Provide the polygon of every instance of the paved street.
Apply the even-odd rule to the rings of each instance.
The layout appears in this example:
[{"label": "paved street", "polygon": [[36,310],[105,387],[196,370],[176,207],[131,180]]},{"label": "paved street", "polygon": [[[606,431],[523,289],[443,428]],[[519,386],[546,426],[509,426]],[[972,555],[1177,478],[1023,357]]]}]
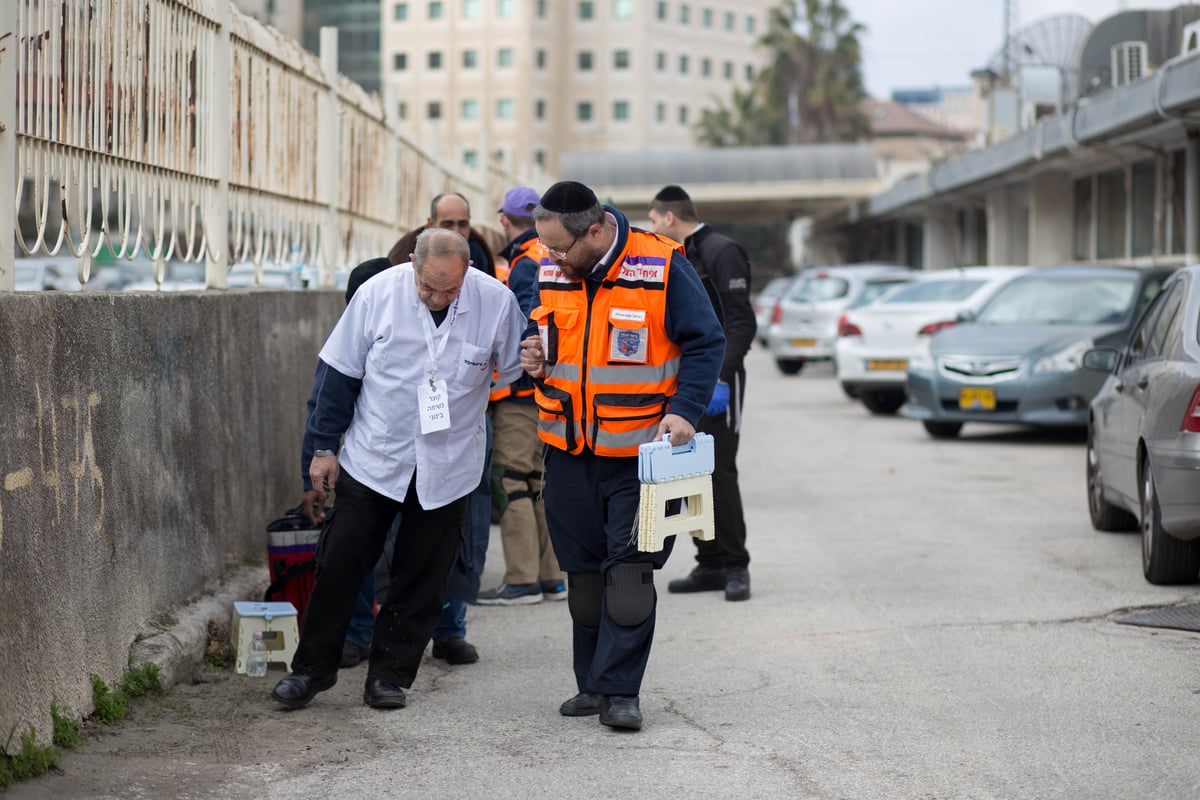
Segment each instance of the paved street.
[{"label": "paved street", "polygon": [[[566,719],[555,708],[572,693],[567,604],[472,609],[468,626],[484,660],[463,668],[427,661],[405,710],[379,713],[360,704],[365,666],[343,672],[341,683],[302,712],[278,712],[266,695],[271,683],[235,676],[177,690],[169,702],[66,758],[63,773],[14,788],[12,797],[413,798],[1193,798],[1200,795],[1200,635],[1119,625],[1110,618],[1121,609],[1170,604],[1200,597],[1196,587],[1154,588],[1141,578],[1137,536],[1093,532],[1086,511],[1083,437],[967,426],[960,441],[934,442],[913,420],[874,417],[842,395],[827,364],[785,379],[757,345],[750,359],[750,402],[740,461],[751,536],[753,600],[727,604],[719,594],[668,596],[665,582],[691,569],[692,543],[682,541],[661,576],[657,639],[642,697],[647,727],[637,735],[609,731],[592,718]],[[502,557],[494,536],[485,584],[498,581]]]}]

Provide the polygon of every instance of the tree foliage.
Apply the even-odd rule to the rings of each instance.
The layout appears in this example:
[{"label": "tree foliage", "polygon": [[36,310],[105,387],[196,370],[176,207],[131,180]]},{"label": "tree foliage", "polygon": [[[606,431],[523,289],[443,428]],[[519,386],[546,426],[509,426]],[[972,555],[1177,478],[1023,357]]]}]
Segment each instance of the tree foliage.
[{"label": "tree foliage", "polygon": [[860,107],[867,96],[862,82],[860,36],[866,28],[853,20],[842,0],[784,0],[769,13],[767,29],[758,44],[768,51],[768,65],[759,73],[749,90],[734,89],[730,101],[703,113],[697,127],[697,139],[707,146],[787,145],[856,140],[869,136],[869,124]]}]

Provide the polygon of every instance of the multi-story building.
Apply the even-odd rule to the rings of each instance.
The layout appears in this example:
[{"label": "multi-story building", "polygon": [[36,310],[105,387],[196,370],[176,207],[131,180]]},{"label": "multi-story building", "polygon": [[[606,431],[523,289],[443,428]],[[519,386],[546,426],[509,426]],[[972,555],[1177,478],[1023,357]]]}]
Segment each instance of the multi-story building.
[{"label": "multi-story building", "polygon": [[728,101],[734,88],[746,89],[765,61],[765,54],[755,45],[766,29],[768,11],[778,0],[461,0],[382,0],[382,73],[389,114],[396,114],[419,141],[444,157],[483,167],[489,158],[519,172],[525,165],[536,164],[557,175],[562,152],[676,149],[695,145],[694,128],[703,110]]},{"label": "multi-story building", "polygon": [[380,23],[381,7],[392,5],[382,0],[303,0],[302,43],[305,48],[319,54],[320,28],[326,26],[338,27],[338,70],[370,92],[379,92],[381,88],[380,54],[381,50]]}]

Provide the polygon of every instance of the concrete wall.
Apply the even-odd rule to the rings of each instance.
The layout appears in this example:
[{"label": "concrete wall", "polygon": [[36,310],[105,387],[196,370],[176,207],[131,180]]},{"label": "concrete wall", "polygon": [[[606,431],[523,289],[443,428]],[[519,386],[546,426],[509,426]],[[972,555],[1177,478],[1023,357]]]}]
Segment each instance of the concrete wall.
[{"label": "concrete wall", "polygon": [[242,291],[166,294],[0,293],[0,710],[0,733],[34,724],[43,743],[49,739],[51,701],[78,717],[93,711],[88,673],[96,673],[113,685],[126,667],[131,645],[139,634],[154,633],[154,619],[201,594],[247,562],[265,563],[265,524],[300,499],[299,447],[316,352],[344,306],[341,292]]}]

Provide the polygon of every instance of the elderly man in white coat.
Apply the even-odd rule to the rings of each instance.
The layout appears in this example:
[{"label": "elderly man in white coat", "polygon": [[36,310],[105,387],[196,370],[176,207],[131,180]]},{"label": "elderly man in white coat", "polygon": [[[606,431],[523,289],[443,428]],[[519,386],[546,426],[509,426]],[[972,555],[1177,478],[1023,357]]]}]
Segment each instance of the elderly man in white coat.
[{"label": "elderly man in white coat", "polygon": [[453,231],[430,228],[419,235],[411,261],[386,270],[360,287],[319,353],[327,367],[307,426],[316,447],[310,470],[319,509],[336,482],[336,509],[323,531],[317,552],[317,575],[291,671],[275,687],[271,695],[287,708],[300,708],[335,683],[345,634],[359,587],[381,554],[390,524],[401,513],[388,593],[377,614],[363,701],[375,708],[403,708],[424,651],[441,614],[447,578],[461,544],[461,532],[469,496],[478,483],[485,457],[485,414],[494,364],[505,383],[520,376],[519,344],[526,322],[512,293],[501,283],[469,267],[467,240]]}]

